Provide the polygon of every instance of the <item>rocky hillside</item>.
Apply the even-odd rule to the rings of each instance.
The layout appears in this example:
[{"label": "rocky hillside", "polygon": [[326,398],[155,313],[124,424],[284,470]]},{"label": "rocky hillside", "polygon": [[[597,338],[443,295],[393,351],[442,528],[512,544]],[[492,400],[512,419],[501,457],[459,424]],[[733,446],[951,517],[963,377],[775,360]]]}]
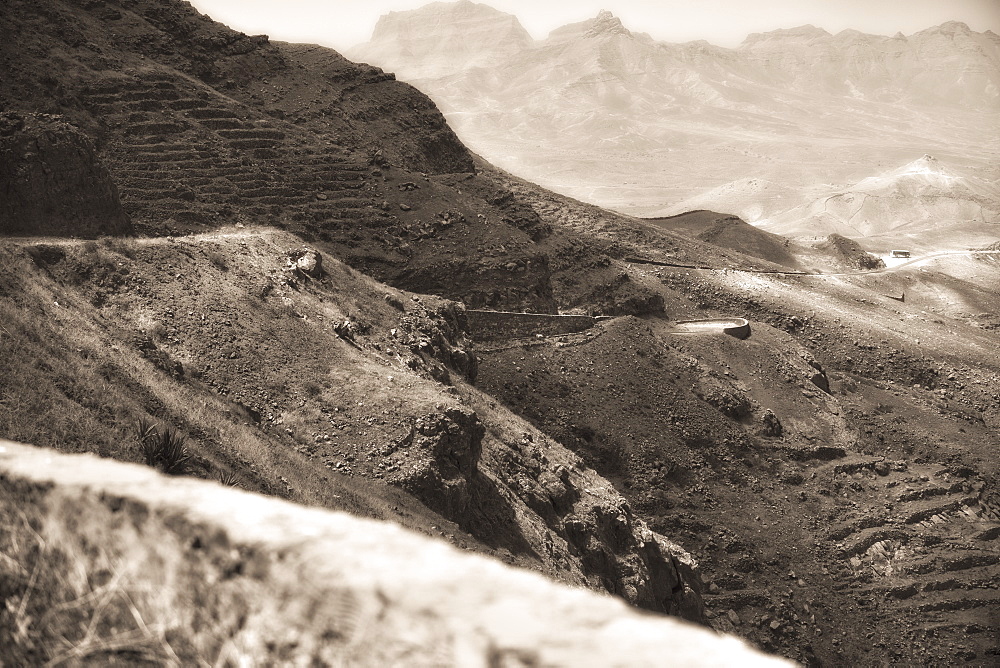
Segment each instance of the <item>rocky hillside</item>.
[{"label": "rocky hillside", "polygon": [[[382,72],[316,46],[280,44],[230,31],[178,1],[72,2],[10,2],[0,21],[20,42],[0,44],[5,117],[26,120],[2,139],[14,143],[37,123],[56,128],[71,146],[91,146],[76,219],[43,218],[0,243],[0,436],[49,448],[97,454],[307,504],[387,520],[567,583],[613,594],[635,606],[703,621],[798,661],[826,664],[988,662],[996,656],[995,467],[998,434],[997,257],[989,253],[944,256],[874,274],[792,273],[773,252],[780,239],[758,233],[762,258],[734,251],[742,222],[726,217],[695,234],[604,210],[543,189],[471,156],[426,97]],[[112,236],[87,221],[103,219],[111,182],[139,236]],[[637,38],[608,16],[557,35],[569,53],[597,27],[613,40]],[[505,310],[585,322],[580,329],[503,327]],[[17,173],[4,172],[3,192],[15,192],[19,177],[58,171],[44,155],[25,151]],[[470,335],[468,310],[486,308],[497,327],[480,341]],[[750,337],[737,340],[712,324],[748,317]],[[35,650],[42,663],[70,650],[56,640]],[[23,639],[24,616],[3,632]],[[677,322],[709,319],[703,329]]]},{"label": "rocky hillside", "polygon": [[3,248],[4,386],[0,431],[11,438],[68,451],[91,451],[125,460],[164,464],[143,451],[142,421],[180,433],[190,458],[174,471],[216,479],[308,504],[344,509],[400,522],[570,582],[608,590],[640,606],[700,620],[702,613],[694,562],[681,548],[646,527],[616,490],[555,441],[506,411],[472,385],[477,364],[463,333],[464,307],[440,298],[407,294],[377,283],[333,259],[302,247],[301,240],[285,232],[234,230],[191,238],[34,243]]},{"label": "rocky hillside", "polygon": [[132,231],[131,221],[122,208],[116,187],[107,170],[99,160],[91,140],[74,126],[47,115],[7,113],[0,117],[0,183],[2,187],[2,203],[0,207],[0,234],[34,234],[95,236],[99,234],[125,234]]}]

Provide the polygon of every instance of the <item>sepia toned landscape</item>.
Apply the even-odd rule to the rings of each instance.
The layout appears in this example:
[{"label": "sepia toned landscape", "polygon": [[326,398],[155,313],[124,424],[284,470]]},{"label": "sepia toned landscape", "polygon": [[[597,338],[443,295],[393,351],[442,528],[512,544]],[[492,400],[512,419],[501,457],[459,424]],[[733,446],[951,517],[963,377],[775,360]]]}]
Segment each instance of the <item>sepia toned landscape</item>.
[{"label": "sepia toned landscape", "polygon": [[345,51],[234,31],[183,0],[8,0],[1,14],[0,93],[0,664],[7,665],[994,665],[1000,658],[1000,491],[1000,37],[956,21],[893,37],[804,26],[751,35],[737,48],[661,42],[605,12],[534,38],[513,15],[464,0],[385,14],[366,43]]}]

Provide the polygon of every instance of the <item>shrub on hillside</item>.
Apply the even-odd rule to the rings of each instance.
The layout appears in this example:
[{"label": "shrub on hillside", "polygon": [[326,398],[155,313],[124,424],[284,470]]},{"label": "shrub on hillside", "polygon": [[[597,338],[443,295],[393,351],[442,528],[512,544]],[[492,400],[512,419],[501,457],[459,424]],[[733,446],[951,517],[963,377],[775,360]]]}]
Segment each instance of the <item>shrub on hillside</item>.
[{"label": "shrub on hillside", "polygon": [[141,417],[137,422],[136,430],[141,452],[145,459],[145,463],[169,475],[182,475],[190,472],[192,463],[192,457],[187,448],[185,437],[172,427],[166,426],[161,429],[154,423]]}]

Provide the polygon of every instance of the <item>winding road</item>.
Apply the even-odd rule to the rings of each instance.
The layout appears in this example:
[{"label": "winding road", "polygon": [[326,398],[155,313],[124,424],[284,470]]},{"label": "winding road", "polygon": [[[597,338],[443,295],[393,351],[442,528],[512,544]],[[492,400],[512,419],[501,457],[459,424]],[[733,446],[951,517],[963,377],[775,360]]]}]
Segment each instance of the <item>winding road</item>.
[{"label": "winding road", "polygon": [[967,250],[963,251],[941,251],[911,259],[905,262],[878,269],[831,273],[811,271],[756,269],[721,268],[697,265],[677,264],[632,257],[623,258],[625,262],[658,266],[682,268],[711,271],[727,271],[776,275],[838,277],[867,275],[892,272],[908,266],[947,256],[960,255],[964,256],[985,255],[995,255],[1000,257],[1000,250]]}]

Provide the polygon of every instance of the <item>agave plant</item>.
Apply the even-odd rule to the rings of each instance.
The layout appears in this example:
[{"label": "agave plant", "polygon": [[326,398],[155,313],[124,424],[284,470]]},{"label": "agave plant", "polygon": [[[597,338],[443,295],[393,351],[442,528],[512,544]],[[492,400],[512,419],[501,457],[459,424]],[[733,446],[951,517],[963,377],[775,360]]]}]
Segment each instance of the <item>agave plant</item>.
[{"label": "agave plant", "polygon": [[158,434],[158,429],[156,423],[144,417],[142,417],[137,420],[136,427],[136,434],[141,446],[145,452],[144,444],[156,438]]},{"label": "agave plant", "polygon": [[221,472],[218,477],[218,481],[223,485],[231,487],[242,487],[240,479],[234,472],[228,471],[230,472]]},{"label": "agave plant", "polygon": [[161,431],[156,424],[141,417],[137,422],[136,429],[140,449],[145,459],[146,464],[170,475],[181,475],[189,472],[192,458],[186,447],[186,439],[181,433],[172,427],[166,426]]}]

